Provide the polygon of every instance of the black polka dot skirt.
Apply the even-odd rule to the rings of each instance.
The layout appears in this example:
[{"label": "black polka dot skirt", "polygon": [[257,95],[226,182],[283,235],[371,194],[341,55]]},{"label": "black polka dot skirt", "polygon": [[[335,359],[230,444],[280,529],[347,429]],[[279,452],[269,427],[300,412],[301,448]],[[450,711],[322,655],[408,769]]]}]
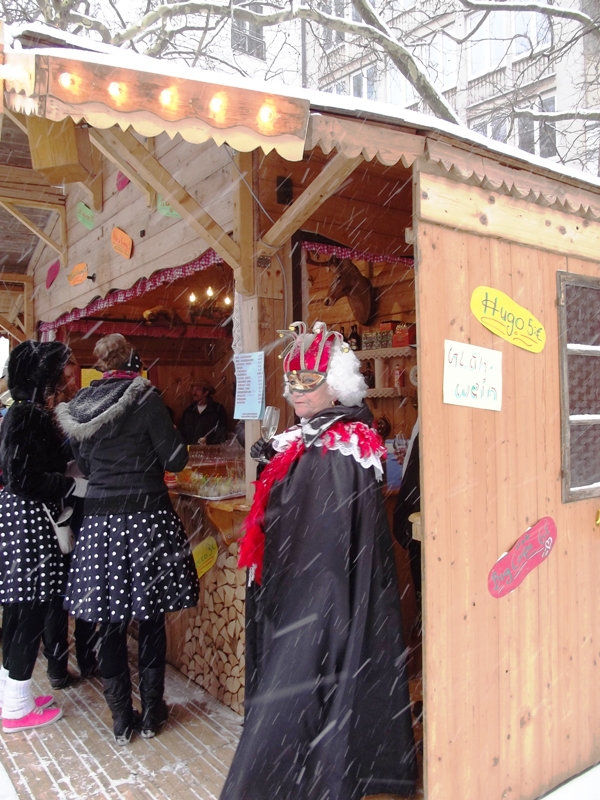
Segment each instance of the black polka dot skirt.
[{"label": "black polka dot skirt", "polygon": [[[67,561],[60,551],[55,533],[41,504],[37,502],[24,499],[5,490],[0,492],[0,604],[32,601],[46,602],[64,590],[67,570]],[[48,508],[53,515],[57,516],[59,510],[57,504],[47,503]]]},{"label": "black polka dot skirt", "polygon": [[179,519],[172,509],[150,512],[119,513],[84,517],[73,554],[66,593],[65,605],[75,617],[92,622],[119,622],[134,618],[144,620],[162,612],[169,612],[196,606],[199,592],[197,575],[185,533]]}]

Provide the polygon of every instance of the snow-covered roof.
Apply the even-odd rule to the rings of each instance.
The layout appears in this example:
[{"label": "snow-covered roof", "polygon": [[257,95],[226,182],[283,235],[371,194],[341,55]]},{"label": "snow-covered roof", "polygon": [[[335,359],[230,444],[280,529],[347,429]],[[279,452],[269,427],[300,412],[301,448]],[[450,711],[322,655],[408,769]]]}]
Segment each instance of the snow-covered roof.
[{"label": "snow-covered roof", "polygon": [[[463,125],[457,125],[422,113],[399,108],[391,104],[295,87],[175,64],[65,33],[41,24],[8,28],[13,41],[26,30],[62,39],[67,47],[6,50],[6,64],[20,65],[30,71],[29,80],[11,81],[6,76],[7,104],[11,109],[38,114],[33,59],[37,56],[51,61],[79,63],[93,69],[105,67],[104,74],[109,75],[111,70],[143,73],[150,79],[155,76],[158,86],[169,86],[169,78],[181,86],[188,82],[195,87],[206,86],[205,99],[218,89],[231,90],[239,97],[254,97],[256,109],[266,102],[274,105],[280,125],[270,132],[259,128],[245,106],[246,118],[233,125],[219,124],[213,119],[186,113],[167,115],[157,104],[151,109],[148,96],[141,96],[137,108],[122,109],[108,98],[69,102],[66,96],[46,98],[46,117],[59,120],[69,115],[76,119],[84,118],[95,127],[106,128],[118,123],[124,129],[130,125],[143,135],[156,135],[164,130],[173,137],[177,132],[187,141],[200,142],[212,138],[219,144],[226,142],[236,149],[247,151],[260,146],[267,152],[273,148],[289,160],[299,160],[302,156],[310,113],[323,113],[410,129],[420,133],[433,133],[448,137],[473,150],[480,157],[487,153],[529,172],[555,176],[592,190],[600,189],[600,178],[572,167],[566,166],[487,138]],[[283,116],[296,115],[293,126],[283,126]],[[56,88],[48,86],[48,94]],[[89,47],[88,51],[76,48]]]}]

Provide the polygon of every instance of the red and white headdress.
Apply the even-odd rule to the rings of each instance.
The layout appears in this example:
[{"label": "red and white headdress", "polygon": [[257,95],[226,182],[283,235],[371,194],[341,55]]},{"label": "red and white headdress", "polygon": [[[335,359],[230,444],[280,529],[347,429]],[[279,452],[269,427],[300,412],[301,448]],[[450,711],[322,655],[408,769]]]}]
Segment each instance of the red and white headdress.
[{"label": "red and white headdress", "polygon": [[349,347],[344,341],[342,335],[336,331],[328,331],[326,324],[322,322],[315,323],[312,333],[307,333],[307,325],[303,322],[293,322],[288,331],[278,331],[281,338],[292,335],[293,339],[279,357],[283,359],[284,371],[288,372],[304,370],[313,371],[326,374],[336,341],[342,350],[348,351]]},{"label": "red and white headdress", "polygon": [[[302,321],[292,323],[288,331],[278,331],[280,337],[291,336],[292,340],[281,354],[285,373],[297,371],[313,371],[324,375],[333,395],[344,405],[359,405],[366,394],[367,388],[360,370],[360,362],[343,338],[342,333],[328,330],[326,323],[319,321],[314,324],[311,332],[307,332],[307,325]],[[289,395],[286,387],[285,396]]]}]

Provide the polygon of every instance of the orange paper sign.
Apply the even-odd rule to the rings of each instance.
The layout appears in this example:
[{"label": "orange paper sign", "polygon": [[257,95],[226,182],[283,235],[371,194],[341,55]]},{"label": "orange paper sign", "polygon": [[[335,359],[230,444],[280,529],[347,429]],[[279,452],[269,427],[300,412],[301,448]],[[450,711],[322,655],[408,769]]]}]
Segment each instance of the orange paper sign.
[{"label": "orange paper sign", "polygon": [[117,253],[128,259],[132,255],[133,242],[130,236],[120,229],[116,227],[112,229],[111,239],[112,247]]},{"label": "orange paper sign", "polygon": [[71,272],[67,277],[68,281],[73,287],[82,283],[86,280],[88,275],[87,264],[85,263],[80,263],[75,266]]}]

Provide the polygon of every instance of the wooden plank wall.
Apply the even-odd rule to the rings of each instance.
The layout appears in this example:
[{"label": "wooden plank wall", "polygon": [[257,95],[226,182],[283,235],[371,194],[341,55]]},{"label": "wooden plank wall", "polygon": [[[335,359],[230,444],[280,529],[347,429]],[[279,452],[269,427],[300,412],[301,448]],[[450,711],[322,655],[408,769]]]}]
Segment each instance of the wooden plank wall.
[{"label": "wooden plank wall", "polygon": [[161,391],[164,402],[174,411],[177,425],[185,408],[192,403],[191,388],[193,382],[199,380],[209,380],[216,389],[213,399],[224,406],[227,413],[231,432],[234,428],[233,419],[235,395],[235,376],[231,349],[227,341],[222,348],[222,354],[211,367],[157,366],[153,369],[152,380]]},{"label": "wooden plank wall", "polygon": [[[405,256],[412,255],[412,247],[405,243],[404,230],[412,225],[412,199],[411,172],[400,165],[390,168],[374,162],[360,165],[334,195],[322,205],[302,227],[306,230],[328,237],[349,247],[372,252]],[[293,185],[293,199],[297,199],[320,172],[328,159],[317,146],[299,162],[287,162],[273,152],[260,163],[259,183],[262,208],[260,219],[261,236],[281,215],[286,207],[277,203],[276,184],[278,177],[291,178]]]},{"label": "wooden plank wall", "polygon": [[[146,198],[131,182],[121,193],[116,190],[117,167],[103,158],[104,192],[104,207],[102,212],[95,212],[95,228],[90,232],[76,219],[76,208],[79,201],[88,202],[86,192],[76,184],[69,185],[67,199],[68,257],[50,291],[45,286],[47,269],[57,255],[48,249],[38,250],[29,266],[29,272],[35,276],[35,318],[48,321],[75,307],[83,307],[93,299],[115,288],[128,288],[140,278],[149,276],[157,270],[184,264],[203,253],[208,245],[181,219],[166,217],[147,207]],[[161,163],[212,216],[225,230],[231,230],[233,215],[231,196],[232,166],[227,150],[209,142],[202,145],[192,145],[177,137],[173,140],[162,134],[155,142],[155,155]],[[132,259],[125,260],[111,248],[110,235],[116,225],[133,238],[134,248]],[[89,274],[96,273],[96,284],[89,281],[75,287],[70,286],[66,276],[78,262],[87,262]],[[60,240],[58,222],[51,235]]]},{"label": "wooden plank wall", "polygon": [[[597,699],[600,662],[599,572],[600,568],[600,533],[594,523],[600,499],[561,504],[560,428],[556,272],[563,269],[600,278],[600,265],[421,221],[417,225],[417,277],[422,475],[422,506],[424,514],[424,656],[426,743],[426,797],[430,800],[476,800],[507,797],[531,800],[600,760],[600,704]],[[442,369],[445,338],[487,347],[503,352],[503,403],[501,412],[474,410],[442,403]],[[546,327],[547,343],[542,354],[530,354],[492,335],[470,314],[470,294],[479,284],[497,287],[533,313]],[[487,575],[493,564],[529,526],[545,515],[553,516],[558,528],[557,544],[549,557],[513,594],[496,601],[487,591]],[[457,197],[469,188],[456,184]]]}]

